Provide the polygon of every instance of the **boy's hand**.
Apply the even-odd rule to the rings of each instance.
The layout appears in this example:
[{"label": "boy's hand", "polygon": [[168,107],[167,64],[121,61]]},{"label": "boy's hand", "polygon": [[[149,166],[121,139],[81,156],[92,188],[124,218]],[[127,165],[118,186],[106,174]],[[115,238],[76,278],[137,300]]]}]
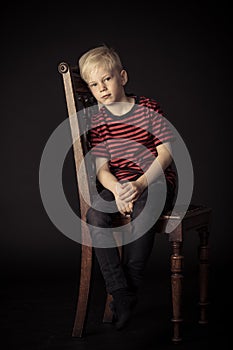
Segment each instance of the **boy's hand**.
[{"label": "boy's hand", "polygon": [[132,202],[128,202],[121,200],[119,196],[116,196],[115,199],[117,207],[120,213],[126,216],[126,215],[130,215],[130,212],[131,214],[133,208],[133,204]]},{"label": "boy's hand", "polygon": [[[120,212],[124,215],[130,214],[131,213],[133,208],[133,204],[132,201],[124,199],[130,197],[126,195],[127,192],[129,195],[130,191],[129,193],[130,188],[128,186],[126,189],[126,184],[129,184],[127,183],[117,183],[116,186],[116,191],[115,196],[116,204],[118,208],[119,212]],[[125,198],[122,198],[122,194],[126,194],[125,195]]]},{"label": "boy's hand", "polygon": [[116,191],[122,201],[129,202],[135,202],[140,196],[144,190],[145,189],[143,185],[140,182],[134,181],[131,182],[119,183],[116,185],[117,187]]}]

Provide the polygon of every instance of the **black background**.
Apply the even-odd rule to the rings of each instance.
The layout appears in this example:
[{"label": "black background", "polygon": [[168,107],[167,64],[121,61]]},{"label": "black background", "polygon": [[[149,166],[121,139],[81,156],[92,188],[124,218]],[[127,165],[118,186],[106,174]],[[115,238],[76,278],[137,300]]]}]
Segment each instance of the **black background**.
[{"label": "black background", "polygon": [[[160,103],[165,114],[181,135],[190,153],[194,170],[194,183],[193,202],[207,205],[213,209],[210,243],[211,249],[211,263],[213,274],[218,274],[215,286],[216,295],[221,299],[231,295],[228,284],[231,276],[230,266],[232,259],[232,219],[231,214],[232,180],[231,129],[232,107],[232,40],[231,11],[227,3],[221,2],[218,6],[213,3],[198,4],[154,3],[154,8],[145,4],[133,4],[127,11],[122,4],[110,2],[106,5],[86,3],[81,6],[67,3],[56,4],[4,5],[1,16],[1,165],[1,264],[4,282],[10,285],[16,280],[25,283],[32,281],[63,279],[75,275],[78,270],[80,246],[57,229],[50,220],[41,201],[39,186],[39,169],[41,156],[47,140],[55,129],[67,116],[62,78],[57,69],[59,63],[63,61],[75,65],[79,56],[90,48],[103,43],[113,46],[118,52],[129,75],[128,91],[154,98]],[[71,151],[67,156],[64,168],[64,183],[68,199],[74,208],[78,206],[74,164]],[[151,264],[162,270],[167,263],[167,244],[159,237],[152,256]],[[193,240],[187,243],[188,259],[192,262]]]}]

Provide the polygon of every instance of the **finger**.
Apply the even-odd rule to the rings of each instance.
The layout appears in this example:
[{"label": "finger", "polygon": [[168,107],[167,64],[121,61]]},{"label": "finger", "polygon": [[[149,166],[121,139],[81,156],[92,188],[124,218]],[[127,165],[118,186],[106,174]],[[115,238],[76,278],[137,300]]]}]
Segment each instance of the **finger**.
[{"label": "finger", "polygon": [[130,202],[134,200],[135,201],[139,196],[139,194],[137,192],[133,192],[132,194],[126,196],[126,195],[123,197],[121,197],[121,200],[123,200],[127,202]]},{"label": "finger", "polygon": [[132,185],[131,182],[127,182],[120,184],[121,186],[120,185],[121,190],[123,190],[130,191],[128,190],[132,189]]},{"label": "finger", "polygon": [[125,182],[120,183],[121,187],[124,188],[129,185],[130,185],[130,182],[129,181],[125,181]]},{"label": "finger", "polygon": [[133,203],[131,202],[130,201],[129,206],[130,212],[134,211],[133,210]]},{"label": "finger", "polygon": [[140,196],[140,193],[135,193],[135,195],[133,195],[131,200],[134,204],[136,200],[137,201]]},{"label": "finger", "polygon": [[132,186],[128,185],[124,187],[123,186],[120,190],[119,188],[119,192],[118,192],[120,196],[124,195],[126,193],[132,193],[133,189]]},{"label": "finger", "polygon": [[127,201],[130,201],[130,199],[135,193],[135,191],[131,188],[129,189],[126,190],[128,191],[125,191],[120,194],[119,195],[119,196],[121,200],[126,200],[127,198]]},{"label": "finger", "polygon": [[123,215],[125,214],[125,210],[121,209],[118,208],[119,212]]}]

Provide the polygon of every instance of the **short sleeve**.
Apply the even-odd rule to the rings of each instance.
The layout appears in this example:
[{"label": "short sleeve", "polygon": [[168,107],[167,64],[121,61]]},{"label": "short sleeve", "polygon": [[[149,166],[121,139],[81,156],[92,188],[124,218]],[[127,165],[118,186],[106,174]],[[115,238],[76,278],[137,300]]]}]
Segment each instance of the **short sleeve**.
[{"label": "short sleeve", "polygon": [[155,109],[151,111],[151,132],[154,137],[155,146],[157,146],[163,143],[170,142],[174,142],[176,138],[174,133],[169,122],[168,121],[164,116],[164,115],[158,104],[156,104],[156,108]]}]

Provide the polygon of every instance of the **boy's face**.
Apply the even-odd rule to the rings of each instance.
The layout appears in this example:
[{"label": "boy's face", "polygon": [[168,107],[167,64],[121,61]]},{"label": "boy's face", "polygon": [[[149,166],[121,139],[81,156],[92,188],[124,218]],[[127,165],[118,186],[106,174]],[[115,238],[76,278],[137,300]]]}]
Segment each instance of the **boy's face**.
[{"label": "boy's face", "polygon": [[124,87],[127,81],[127,73],[123,69],[120,73],[116,70],[109,70],[106,68],[99,67],[99,68],[94,70],[89,74],[88,85],[92,93],[96,99],[100,104],[108,105],[117,102],[124,102],[126,98],[125,94]]}]

